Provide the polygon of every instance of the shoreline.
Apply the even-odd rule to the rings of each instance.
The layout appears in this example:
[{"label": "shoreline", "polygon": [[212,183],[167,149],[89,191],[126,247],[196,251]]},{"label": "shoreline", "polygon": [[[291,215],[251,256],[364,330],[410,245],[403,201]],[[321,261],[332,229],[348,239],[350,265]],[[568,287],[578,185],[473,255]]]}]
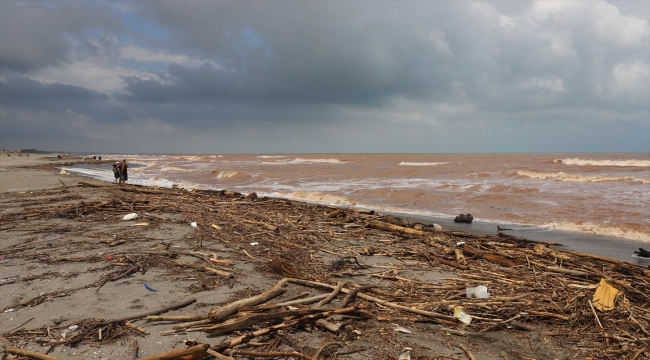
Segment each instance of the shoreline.
[{"label": "shoreline", "polygon": [[[634,239],[573,230],[558,229],[534,225],[526,225],[504,222],[492,222],[476,220],[471,224],[453,223],[453,217],[447,218],[435,216],[412,214],[393,211],[386,211],[364,206],[350,206],[306,201],[301,199],[289,199],[293,201],[342,208],[376,211],[398,217],[406,222],[419,222],[425,224],[437,223],[449,230],[467,232],[471,234],[493,236],[499,232],[495,229],[498,225],[513,229],[504,233],[504,234],[540,242],[555,242],[561,245],[562,250],[581,252],[599,256],[603,256],[641,266],[650,265],[650,259],[637,258],[633,256],[633,251],[643,248],[650,248],[650,242]],[[97,178],[90,175],[77,173],[76,175],[112,183],[111,181]],[[129,183],[135,186],[148,186],[162,188],[168,187],[151,184],[144,185]],[[110,163],[115,160],[94,161],[93,164]],[[71,164],[61,164],[67,166],[82,163],[78,161]]]}]

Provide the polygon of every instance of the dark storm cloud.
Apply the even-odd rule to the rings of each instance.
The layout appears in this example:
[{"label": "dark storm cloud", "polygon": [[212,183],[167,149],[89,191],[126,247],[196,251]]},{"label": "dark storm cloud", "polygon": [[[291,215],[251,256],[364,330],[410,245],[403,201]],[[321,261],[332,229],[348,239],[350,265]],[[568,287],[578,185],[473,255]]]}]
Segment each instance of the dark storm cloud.
[{"label": "dark storm cloud", "polygon": [[[423,152],[436,136],[439,145],[484,136],[470,151],[505,149],[493,136],[508,131],[522,136],[515,144],[522,150],[540,133],[539,150],[558,139],[577,149],[613,149],[627,133],[637,150],[648,142],[637,135],[648,131],[649,86],[648,17],[634,14],[640,7],[621,2],[621,10],[604,1],[491,1],[480,2],[436,1],[325,2],[321,1],[185,1],[87,2],[0,2],[0,105],[5,129],[31,118],[50,119],[61,127],[81,121],[84,128],[109,124],[130,125],[133,138],[142,135],[141,147],[157,143],[157,134],[178,132],[178,144],[189,144],[192,132],[227,134],[254,132],[272,128],[297,129],[318,138],[321,127],[336,134],[336,127],[374,128],[358,146],[351,131],[318,151],[349,146],[368,151],[416,151],[413,133],[421,137]],[[256,144],[260,151],[269,151],[283,140]],[[617,137],[594,146],[589,139],[605,139],[616,131]],[[74,136],[98,136],[90,130]]]},{"label": "dark storm cloud", "polygon": [[78,39],[83,43],[83,32],[88,29],[107,26],[116,27],[116,21],[110,17],[110,9],[98,7],[87,4],[65,2],[57,3],[0,1],[0,67],[20,72],[26,72],[71,61],[70,52],[72,45],[70,38]]}]

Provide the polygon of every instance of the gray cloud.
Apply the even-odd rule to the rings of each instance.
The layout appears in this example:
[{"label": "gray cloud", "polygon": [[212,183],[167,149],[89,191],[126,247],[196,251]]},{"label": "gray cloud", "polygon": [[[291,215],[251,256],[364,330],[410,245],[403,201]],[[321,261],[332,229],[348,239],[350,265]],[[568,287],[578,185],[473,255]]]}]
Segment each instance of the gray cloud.
[{"label": "gray cloud", "polygon": [[79,39],[83,41],[83,32],[88,29],[110,26],[115,28],[118,24],[110,16],[110,9],[91,6],[75,6],[80,4],[67,2],[59,3],[27,2],[1,1],[0,6],[0,67],[22,72],[27,72],[49,66],[54,66],[71,61],[70,53],[72,46],[71,39]]},{"label": "gray cloud", "polygon": [[[146,20],[130,30],[118,24],[119,10],[99,6],[39,3],[16,4],[3,1],[0,16],[0,74],[3,74],[0,107],[9,121],[25,121],[30,108],[63,112],[69,110],[85,118],[84,126],[102,128],[107,124],[129,125],[130,133],[141,132],[141,144],[154,145],[159,137],[174,133],[179,141],[192,138],[192,130],[212,135],[235,151],[246,151],[234,137],[255,132],[317,136],[322,131],[332,131],[332,139],[325,144],[308,143],[304,148],[288,138],[266,142],[263,136],[250,147],[251,151],[311,151],[339,150],[354,151],[496,151],[583,151],[628,151],[648,148],[650,94],[648,16],[634,14],[639,7],[621,3],[620,11],[609,3],[572,1],[562,2],[318,2],[142,1],[129,4],[128,15]],[[65,77],[55,71],[75,71],[78,63],[90,74],[102,73],[122,79],[122,87],[101,94],[90,80],[78,86],[65,85]],[[165,145],[183,150],[212,143],[206,139]],[[338,134],[335,128],[364,129],[373,136],[367,138],[362,130]],[[518,139],[506,144],[498,138],[505,132]],[[473,145],[454,146],[456,139]],[[128,45],[136,49],[126,56],[124,50]],[[59,116],[56,123],[65,124],[66,116]],[[14,71],[29,74],[15,77]]]}]

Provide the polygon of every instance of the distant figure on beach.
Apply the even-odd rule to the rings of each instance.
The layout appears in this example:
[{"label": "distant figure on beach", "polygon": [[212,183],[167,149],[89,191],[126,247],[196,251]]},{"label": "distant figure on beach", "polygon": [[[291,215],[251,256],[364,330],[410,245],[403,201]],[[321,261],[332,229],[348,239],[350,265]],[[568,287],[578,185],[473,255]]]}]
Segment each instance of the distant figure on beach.
[{"label": "distant figure on beach", "polygon": [[101,155],[100,157],[99,155],[98,160],[101,161],[102,159]]},{"label": "distant figure on beach", "polygon": [[95,156],[93,156],[93,160],[97,160],[97,157]]},{"label": "distant figure on beach", "polygon": [[473,220],[473,216],[470,214],[461,214],[457,216],[456,216],[454,220],[454,222],[465,223],[469,223],[471,224]]},{"label": "distant figure on beach", "polygon": [[124,158],[120,164],[120,183],[121,185],[125,185],[127,180],[128,180],[128,176],[127,172],[128,166],[125,159]]},{"label": "distant figure on beach", "polygon": [[57,155],[58,160],[61,160],[62,159],[62,155],[60,154]]},{"label": "distant figure on beach", "polygon": [[120,163],[119,161],[112,165],[112,166],[114,174],[115,181],[117,184],[120,178],[120,172],[119,167]]}]

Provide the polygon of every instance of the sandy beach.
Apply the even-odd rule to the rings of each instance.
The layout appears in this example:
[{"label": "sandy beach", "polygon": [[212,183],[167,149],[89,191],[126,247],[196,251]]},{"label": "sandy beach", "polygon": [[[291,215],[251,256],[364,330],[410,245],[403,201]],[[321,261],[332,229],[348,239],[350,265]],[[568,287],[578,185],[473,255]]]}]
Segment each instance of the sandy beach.
[{"label": "sandy beach", "polygon": [[[650,297],[650,269],[593,256],[566,253],[507,235],[487,236],[397,224],[400,220],[370,211],[357,211],[312,205],[283,199],[244,197],[232,192],[192,191],[112,184],[61,172],[54,165],[79,159],[55,161],[56,157],[40,155],[2,157],[0,175],[0,334],[11,346],[62,359],[135,359],[133,340],[137,340],[139,359],[194,344],[207,344],[235,359],[279,355],[309,359],[397,359],[410,348],[410,359],[543,359],[602,358],[639,359],[650,358]],[[303,299],[332,292],[331,288],[344,282],[343,291],[322,307],[330,312],[346,301],[343,293],[368,284],[347,306],[357,308],[325,318],[339,329],[334,332],[303,317],[322,313],[313,308],[316,302],[281,305],[289,299]],[[172,327],[183,322],[147,320],[145,315],[185,301],[188,305],[159,315],[198,315],[213,321],[175,332]],[[228,331],[209,327],[261,313],[296,310],[304,313],[243,325]],[[265,293],[286,278],[279,296],[241,307],[220,317],[209,315],[237,301]],[[617,290],[612,309],[593,310],[593,296],[603,278]],[[222,348],[237,337],[300,318],[299,323],[242,341],[247,344]],[[466,288],[486,284],[491,299],[465,299]],[[474,318],[468,326],[453,316],[462,311]],[[124,215],[137,213],[135,220],[123,221]],[[192,358],[218,358],[204,352]]]}]

